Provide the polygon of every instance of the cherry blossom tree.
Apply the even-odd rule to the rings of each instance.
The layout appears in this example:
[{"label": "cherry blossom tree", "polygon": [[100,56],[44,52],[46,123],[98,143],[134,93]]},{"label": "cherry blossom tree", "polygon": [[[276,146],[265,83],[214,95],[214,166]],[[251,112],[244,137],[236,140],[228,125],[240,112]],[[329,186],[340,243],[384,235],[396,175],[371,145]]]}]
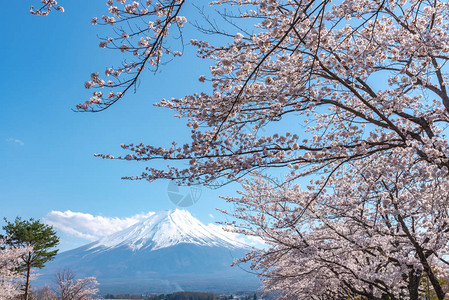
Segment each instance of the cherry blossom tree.
[{"label": "cherry blossom tree", "polygon": [[[421,292],[421,279],[426,278],[438,299],[443,300],[445,294],[434,267],[438,262],[447,268],[447,181],[449,162],[448,142],[445,133],[448,121],[447,66],[449,47],[449,3],[436,0],[344,0],[335,2],[306,0],[218,0],[209,3],[235,31],[221,29],[212,21],[198,27],[200,32],[221,35],[222,44],[216,44],[191,36],[190,45],[197,48],[199,56],[211,61],[210,74],[200,75],[199,80],[213,89],[210,93],[203,92],[176,99],[164,99],[155,105],[174,110],[192,128],[191,141],[183,146],[174,142],[166,147],[141,143],[122,145],[124,155],[96,154],[102,158],[140,161],[167,160],[173,163],[165,169],[148,166],[142,174],[125,178],[151,181],[162,178],[175,179],[186,184],[219,185],[262,172],[245,183],[243,197],[230,199],[237,207],[236,217],[244,221],[236,228],[239,232],[262,237],[271,245],[269,249],[252,253],[248,258],[264,277],[267,289],[280,290],[285,298],[309,298],[318,299],[350,297],[405,299],[416,299]],[[171,38],[185,38],[181,30],[187,19],[182,14],[183,0],[132,2],[107,1],[109,13],[91,22],[115,26],[116,35],[104,38],[99,47],[119,49],[127,62],[118,67],[107,67],[102,77],[95,71],[84,87],[94,89],[92,98],[76,106],[80,111],[102,111],[134,89],[144,69],[157,70],[166,57],[181,56],[183,43],[174,51]],[[286,170],[287,176],[275,185],[265,178],[273,169]],[[298,182],[311,181],[307,188],[300,188]],[[132,31],[120,27],[120,23],[131,24]]]},{"label": "cherry blossom tree", "polygon": [[24,274],[17,271],[18,266],[20,265],[20,261],[22,257],[32,250],[30,247],[20,248],[7,245],[5,239],[0,239],[0,299],[12,299],[24,293],[21,289],[22,282],[24,278]]},{"label": "cherry blossom tree", "polygon": [[70,269],[66,269],[60,271],[56,273],[56,285],[57,283],[56,294],[59,300],[80,300],[91,299],[91,296],[97,294],[99,290],[96,287],[98,284],[95,277],[88,277],[81,279],[75,279],[75,275]]},{"label": "cherry blossom tree", "polygon": [[40,289],[33,291],[33,299],[40,300],[54,300],[56,296],[56,294],[51,290],[49,286],[46,285]]},{"label": "cherry blossom tree", "polygon": [[298,186],[286,186],[260,175],[253,180],[246,180],[241,197],[227,199],[236,204],[237,209],[232,215],[244,222],[240,224],[234,224],[236,232],[260,237],[269,244],[269,248],[251,253],[242,261],[253,260],[253,268],[261,271],[267,290],[281,291],[285,299],[316,299],[329,297],[339,299],[348,295],[362,296],[367,299],[415,299],[425,292],[421,280],[426,277],[427,288],[434,292],[438,299],[443,299],[445,294],[441,280],[447,275],[448,227],[448,215],[449,209],[446,174],[434,167],[432,174],[421,172],[426,163],[410,163],[408,156],[391,155],[354,163],[350,169],[342,170],[328,181],[327,190],[317,195],[312,185],[305,191]]}]

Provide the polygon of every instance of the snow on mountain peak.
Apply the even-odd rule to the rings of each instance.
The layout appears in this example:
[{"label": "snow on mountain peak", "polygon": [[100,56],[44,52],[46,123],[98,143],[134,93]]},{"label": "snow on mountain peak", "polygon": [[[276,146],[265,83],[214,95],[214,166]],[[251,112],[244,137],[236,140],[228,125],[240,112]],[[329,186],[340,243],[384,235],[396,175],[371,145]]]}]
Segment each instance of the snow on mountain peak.
[{"label": "snow on mountain peak", "polygon": [[162,211],[157,213],[135,224],[130,227],[103,238],[98,241],[93,243],[89,249],[98,248],[113,248],[125,246],[135,251],[142,249],[155,250],[173,246],[181,243],[194,244],[199,246],[222,247],[231,249],[238,248],[248,248],[248,246],[231,238],[227,235],[217,226],[207,226],[203,224],[195,218],[186,210],[174,209],[176,210]]}]

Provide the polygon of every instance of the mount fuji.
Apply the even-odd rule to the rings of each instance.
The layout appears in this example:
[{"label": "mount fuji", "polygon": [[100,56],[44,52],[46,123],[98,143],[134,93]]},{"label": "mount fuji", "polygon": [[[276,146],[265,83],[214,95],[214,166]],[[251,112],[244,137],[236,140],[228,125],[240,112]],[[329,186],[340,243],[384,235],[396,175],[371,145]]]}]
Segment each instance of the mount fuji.
[{"label": "mount fuji", "polygon": [[[250,247],[229,237],[216,227],[204,225],[187,211],[179,209],[157,213],[123,230],[81,247],[58,254],[54,260],[41,270],[36,285],[48,284],[53,279],[56,272],[69,267],[79,277],[95,276],[99,282],[100,293],[168,293],[179,291],[233,292],[247,290],[255,290],[260,287],[260,283],[256,276],[237,266],[230,266],[234,259],[243,257]],[[250,269],[247,265],[243,269]]]}]

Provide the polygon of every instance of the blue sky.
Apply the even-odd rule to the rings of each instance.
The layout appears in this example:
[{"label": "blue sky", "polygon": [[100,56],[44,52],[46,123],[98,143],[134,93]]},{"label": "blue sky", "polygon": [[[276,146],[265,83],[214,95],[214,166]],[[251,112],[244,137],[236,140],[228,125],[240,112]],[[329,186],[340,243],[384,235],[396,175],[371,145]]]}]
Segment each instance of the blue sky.
[{"label": "blue sky", "polygon": [[[105,67],[121,62],[119,52],[99,48],[97,35],[104,35],[107,28],[89,25],[92,16],[101,16],[106,10],[106,1],[77,0],[63,2],[66,13],[53,13],[47,17],[32,16],[28,13],[30,1],[8,1],[8,12],[0,20],[2,31],[0,54],[2,59],[0,125],[0,192],[1,216],[10,219],[17,217],[42,219],[52,211],[72,211],[98,216],[125,218],[149,212],[176,208],[167,195],[167,181],[157,181],[152,183],[120,180],[121,176],[136,175],[144,168],[145,164],[105,160],[94,158],[93,153],[122,153],[119,144],[137,142],[163,146],[170,144],[172,140],[186,141],[189,132],[184,120],[175,119],[169,110],[152,107],[154,103],[163,98],[178,97],[207,88],[197,80],[200,74],[208,74],[208,64],[188,55],[166,66],[155,76],[150,73],[145,74],[137,94],[131,94],[108,110],[100,113],[75,113],[71,109],[88,98],[90,93],[82,87],[91,72],[103,72]],[[188,209],[193,215],[205,223],[225,219],[214,208],[227,206],[218,196],[232,194],[237,186],[233,185],[217,190],[203,189],[201,198],[198,203]],[[65,250],[82,244],[86,241],[63,233],[61,249]]]}]

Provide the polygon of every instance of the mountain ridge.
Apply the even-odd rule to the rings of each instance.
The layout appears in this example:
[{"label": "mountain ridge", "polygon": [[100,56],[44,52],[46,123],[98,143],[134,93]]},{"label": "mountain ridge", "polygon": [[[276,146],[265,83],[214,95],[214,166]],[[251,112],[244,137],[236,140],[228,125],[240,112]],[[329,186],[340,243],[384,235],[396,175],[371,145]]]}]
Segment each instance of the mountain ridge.
[{"label": "mountain ridge", "polygon": [[183,243],[193,244],[207,246],[222,246],[228,248],[242,248],[247,249],[251,247],[238,241],[232,239],[217,230],[203,224],[191,215],[188,211],[176,209],[156,213],[141,221],[127,228],[103,238],[91,244],[91,249],[99,247],[104,247],[108,249],[125,245],[134,251],[143,248],[147,248],[155,250],[172,246]]}]

